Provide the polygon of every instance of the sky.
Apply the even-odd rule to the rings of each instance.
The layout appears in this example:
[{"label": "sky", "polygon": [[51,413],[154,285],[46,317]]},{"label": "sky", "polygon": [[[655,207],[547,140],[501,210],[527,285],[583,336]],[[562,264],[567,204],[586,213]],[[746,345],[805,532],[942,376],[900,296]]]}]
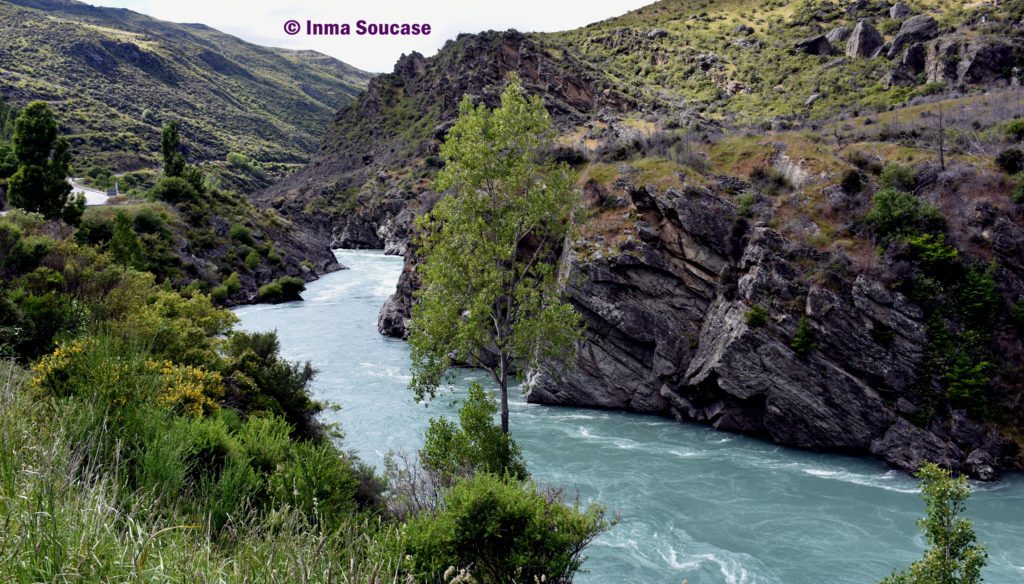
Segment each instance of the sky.
[{"label": "sky", "polygon": [[[517,0],[491,3],[469,0],[367,0],[356,2],[340,2],[336,0],[274,1],[234,0],[83,0],[94,5],[123,7],[163,20],[186,23],[201,23],[260,45],[319,51],[362,69],[374,72],[390,72],[400,54],[418,51],[427,56],[434,54],[446,41],[464,32],[473,33],[489,29],[502,30],[513,28],[526,32],[567,30],[618,15],[651,3],[655,0]],[[426,36],[357,36],[354,30],[357,20],[386,23],[430,23],[432,32]],[[307,20],[315,22],[347,23],[354,29],[350,36],[320,37],[301,34],[290,36],[283,31],[287,20],[296,20],[304,27]]]}]

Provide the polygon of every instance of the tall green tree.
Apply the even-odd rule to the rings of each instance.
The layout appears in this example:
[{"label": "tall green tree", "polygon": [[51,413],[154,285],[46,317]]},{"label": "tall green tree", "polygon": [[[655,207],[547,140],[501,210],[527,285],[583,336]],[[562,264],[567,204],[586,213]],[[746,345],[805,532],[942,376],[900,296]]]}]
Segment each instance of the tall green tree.
[{"label": "tall green tree", "polygon": [[140,241],[133,229],[133,223],[126,213],[118,211],[115,216],[111,239],[108,245],[108,250],[115,262],[125,266],[141,270],[145,268],[145,254]]},{"label": "tall green tree", "polygon": [[185,170],[186,162],[184,156],[180,151],[181,144],[179,123],[176,121],[171,121],[163,127],[161,139],[161,148],[164,164],[164,174],[168,177],[180,177]]},{"label": "tall green tree", "polygon": [[508,387],[514,375],[544,364],[570,361],[581,332],[581,320],[571,306],[561,300],[556,277],[557,253],[571,229],[571,215],[577,200],[571,169],[546,157],[555,138],[551,120],[539,98],[527,98],[516,77],[503,92],[500,106],[493,111],[464,97],[459,116],[439,152],[445,163],[434,188],[448,195],[419,220],[420,288],[416,294],[410,327],[413,373],[411,385],[419,399],[433,395],[451,366],[464,363],[487,370],[500,388],[502,432],[509,430]]},{"label": "tall green tree", "polygon": [[912,564],[908,570],[895,573],[883,580],[881,584],[976,584],[981,582],[981,572],[987,560],[984,546],[978,544],[970,521],[959,516],[965,511],[965,503],[970,495],[970,488],[964,477],[952,478],[949,472],[929,462],[916,473],[921,482],[921,497],[926,503],[926,516],[918,521],[929,545],[922,559]]},{"label": "tall green tree", "polygon": [[17,109],[9,104],[4,97],[0,96],[0,179],[4,179],[9,177],[15,173],[18,167],[18,162],[10,143],[13,136],[13,132],[18,113]]},{"label": "tall green tree", "polygon": [[72,201],[69,206],[70,185],[67,180],[72,158],[69,144],[65,138],[59,135],[57,123],[48,105],[43,102],[32,102],[22,110],[15,122],[12,140],[18,167],[8,182],[8,195],[11,205],[33,212],[38,212],[48,219],[62,219],[75,224],[81,216],[81,201]]}]

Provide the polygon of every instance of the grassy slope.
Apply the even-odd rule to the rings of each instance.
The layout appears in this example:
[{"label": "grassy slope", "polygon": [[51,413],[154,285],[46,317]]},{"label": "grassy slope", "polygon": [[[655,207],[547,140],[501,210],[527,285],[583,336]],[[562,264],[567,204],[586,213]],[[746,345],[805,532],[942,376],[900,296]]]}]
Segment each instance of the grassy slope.
[{"label": "grassy slope", "polygon": [[371,75],[314,52],[258,47],[202,25],[176,24],[156,20],[127,10],[98,8],[63,0],[0,2],[0,91],[19,103],[39,98],[52,103],[74,145],[80,166],[101,162],[120,170],[152,165],[162,122],[180,119],[190,160],[222,160],[228,151],[244,152],[261,161],[304,162],[316,147],[323,129],[335,111],[363,88]]},{"label": "grassy slope", "polygon": [[[742,123],[760,123],[780,116],[822,118],[850,109],[882,109],[906,101],[924,88],[886,88],[880,81],[893,64],[887,58],[853,59],[824,67],[842,56],[846,43],[837,44],[835,56],[812,56],[793,51],[793,42],[843,26],[852,28],[859,18],[868,18],[883,30],[887,41],[892,39],[899,22],[884,19],[889,2],[869,2],[869,8],[854,14],[846,12],[844,5],[826,0],[761,0],[753,2],[734,0],[663,0],[624,15],[570,31],[540,36],[546,41],[574,52],[602,68],[615,82],[640,87],[646,94],[674,105]],[[977,9],[973,2],[922,0],[911,3],[917,11],[933,14],[943,26],[963,25],[967,8]],[[812,94],[822,95],[810,108],[804,105]],[[665,35],[650,39],[648,32],[662,30]],[[737,31],[739,25],[753,29],[749,34]]]}]

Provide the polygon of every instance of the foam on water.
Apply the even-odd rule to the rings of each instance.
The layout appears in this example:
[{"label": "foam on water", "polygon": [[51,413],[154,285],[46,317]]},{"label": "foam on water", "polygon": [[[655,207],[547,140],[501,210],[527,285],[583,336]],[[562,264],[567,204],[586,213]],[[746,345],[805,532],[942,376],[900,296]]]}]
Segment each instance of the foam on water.
[{"label": "foam on water", "polygon": [[[914,481],[871,460],[787,449],[756,439],[717,432],[704,426],[616,412],[545,407],[527,404],[518,391],[512,394],[511,428],[537,481],[563,485],[586,501],[599,501],[623,519],[588,549],[587,571],[575,579],[584,584],[656,583],[725,584],[861,584],[877,580],[920,557],[924,545],[914,521],[924,512]],[[401,274],[402,260],[370,251],[343,251],[338,258],[350,268],[309,284],[305,302],[244,307],[237,310],[243,329],[278,330],[284,354],[290,359],[309,359],[320,372],[314,387],[315,397],[342,406],[323,415],[330,421],[340,422],[346,434],[345,446],[379,467],[389,449],[417,450],[430,416],[452,416],[470,381],[489,382],[481,372],[464,371],[429,404],[415,404],[409,384],[408,345],[376,334],[377,314]],[[984,574],[987,584],[1017,584],[1024,579],[1024,477],[1017,475],[995,484],[976,484],[968,508],[980,540],[988,546],[989,564]]]}]

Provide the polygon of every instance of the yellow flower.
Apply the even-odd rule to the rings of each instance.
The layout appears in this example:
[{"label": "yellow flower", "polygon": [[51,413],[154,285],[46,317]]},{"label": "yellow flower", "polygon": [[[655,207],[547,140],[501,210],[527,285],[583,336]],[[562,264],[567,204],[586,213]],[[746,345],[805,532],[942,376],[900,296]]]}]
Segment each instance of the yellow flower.
[{"label": "yellow flower", "polygon": [[163,405],[184,414],[199,417],[219,408],[217,400],[223,396],[224,390],[221,374],[190,366],[175,365],[168,361],[156,365],[162,378],[164,386],[157,399]]}]

